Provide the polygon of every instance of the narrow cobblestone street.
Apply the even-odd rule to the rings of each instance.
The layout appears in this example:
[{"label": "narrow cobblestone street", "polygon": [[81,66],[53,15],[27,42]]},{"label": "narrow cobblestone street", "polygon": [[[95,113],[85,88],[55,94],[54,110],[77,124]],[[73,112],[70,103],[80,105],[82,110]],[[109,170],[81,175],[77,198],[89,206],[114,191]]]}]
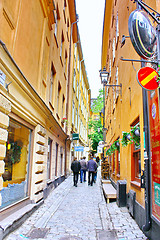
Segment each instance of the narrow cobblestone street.
[{"label": "narrow cobblestone street", "polygon": [[72,176],[70,176],[54,190],[51,193],[45,201],[43,205],[37,210],[16,230],[7,236],[4,240],[40,239],[53,240],[103,240],[132,239],[130,240],[139,239],[137,240],[147,239],[137,225],[128,212],[127,208],[118,208],[116,202],[106,203],[102,192],[100,178],[100,174],[99,172],[97,181],[93,187],[88,186],[87,182],[79,183],[77,188],[73,186]]}]

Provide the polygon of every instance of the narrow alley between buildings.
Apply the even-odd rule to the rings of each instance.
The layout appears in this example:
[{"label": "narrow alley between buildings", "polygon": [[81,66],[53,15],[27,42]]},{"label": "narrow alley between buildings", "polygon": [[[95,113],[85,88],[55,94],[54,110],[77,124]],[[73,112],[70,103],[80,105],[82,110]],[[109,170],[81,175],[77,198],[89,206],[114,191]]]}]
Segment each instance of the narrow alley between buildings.
[{"label": "narrow alley between buildings", "polygon": [[108,204],[106,202],[103,194],[101,182],[100,172],[99,170],[97,181],[93,186],[88,186],[88,182],[78,183],[78,187],[74,187],[72,176],[70,176],[54,190],[50,194],[44,202],[20,227],[8,235],[5,239],[6,240],[41,239],[52,240],[123,240],[129,239],[133,240],[136,239],[138,240],[147,239],[139,228],[135,221],[130,215],[126,207],[119,208],[114,200]]}]

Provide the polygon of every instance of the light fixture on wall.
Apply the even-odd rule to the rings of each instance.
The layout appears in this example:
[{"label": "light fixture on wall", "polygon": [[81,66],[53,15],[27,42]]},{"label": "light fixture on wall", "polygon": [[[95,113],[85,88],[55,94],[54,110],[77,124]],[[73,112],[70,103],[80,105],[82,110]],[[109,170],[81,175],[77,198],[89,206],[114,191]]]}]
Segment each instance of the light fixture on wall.
[{"label": "light fixture on wall", "polygon": [[[115,92],[119,92],[121,96],[122,94],[122,84],[120,83],[119,85],[115,84],[108,84],[109,79],[110,75],[110,73],[106,71],[106,69],[104,66],[103,70],[98,71],[100,72],[101,83],[102,83],[105,88],[105,86],[108,87],[112,87],[112,88]],[[118,89],[119,87],[120,89],[120,90]]]},{"label": "light fixture on wall", "polygon": [[104,67],[103,70],[98,71],[100,72],[101,83],[104,84],[106,84],[108,82],[109,76],[110,75],[109,72],[106,71],[106,67]]},{"label": "light fixture on wall", "polygon": [[129,36],[122,35],[121,48],[124,46],[126,39],[127,38],[129,38]]}]

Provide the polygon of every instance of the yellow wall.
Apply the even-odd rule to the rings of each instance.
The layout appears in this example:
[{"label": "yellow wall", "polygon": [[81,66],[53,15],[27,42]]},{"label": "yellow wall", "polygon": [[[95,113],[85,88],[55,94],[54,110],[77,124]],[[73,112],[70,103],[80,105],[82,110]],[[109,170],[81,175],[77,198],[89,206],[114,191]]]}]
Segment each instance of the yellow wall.
[{"label": "yellow wall", "polygon": [[[46,153],[48,137],[53,141],[51,165],[51,179],[55,180],[55,168],[56,142],[58,145],[58,168],[56,177],[60,177],[60,150],[62,148],[66,163],[63,163],[63,173],[69,174],[70,168],[70,140],[66,141],[68,132],[62,120],[67,115],[66,110],[66,106],[68,103],[68,116],[71,116],[71,101],[70,101],[72,90],[71,81],[69,82],[70,77],[73,71],[73,46],[77,39],[77,31],[76,24],[72,25],[76,20],[75,0],[70,0],[66,1],[66,5],[64,9],[64,1],[55,0],[51,1],[45,0],[34,0],[29,3],[25,0],[17,0],[13,1],[7,0],[0,2],[0,13],[1,25],[0,38],[2,42],[0,42],[0,70],[5,74],[6,78],[4,86],[0,83],[0,96],[4,96],[4,99],[0,99],[0,104],[3,105],[5,100],[11,106],[9,111],[3,110],[6,116],[4,120],[8,120],[10,116],[32,129],[31,161],[29,171],[29,186],[30,198],[36,202],[43,198],[43,190],[47,185],[48,180],[46,174],[47,157]],[[20,177],[26,173],[25,165],[23,161],[14,165],[14,178]],[[8,139],[4,139],[2,146],[1,157],[0,189],[2,189],[3,183],[2,175],[4,171],[4,163],[2,162],[5,156],[5,143]],[[57,34],[55,34],[55,21],[57,12],[58,16],[57,22],[58,26]],[[50,98],[51,80],[53,81],[53,87],[52,98]],[[8,126],[8,122],[0,126],[6,130]],[[55,74],[52,80],[51,76],[51,68]],[[26,150],[22,150],[22,158],[26,154]],[[11,82],[7,91],[5,84]],[[59,97],[58,102],[58,86],[60,86]],[[72,37],[70,31],[73,26]],[[1,117],[0,122],[4,122]],[[64,103],[61,102],[64,97]],[[3,108],[1,107],[0,114]]]}]

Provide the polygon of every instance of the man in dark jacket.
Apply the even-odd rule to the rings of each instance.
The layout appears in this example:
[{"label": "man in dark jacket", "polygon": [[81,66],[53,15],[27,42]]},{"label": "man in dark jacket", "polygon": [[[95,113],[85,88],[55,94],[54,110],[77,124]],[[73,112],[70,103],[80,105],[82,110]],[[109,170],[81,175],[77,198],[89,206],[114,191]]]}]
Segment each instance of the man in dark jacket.
[{"label": "man in dark jacket", "polygon": [[74,159],[71,165],[71,169],[73,172],[73,176],[74,186],[77,187],[78,179],[79,172],[81,168],[80,162],[78,162],[76,157],[74,157]]},{"label": "man in dark jacket", "polygon": [[[97,169],[97,165],[95,161],[93,160],[93,156],[91,153],[90,158],[90,159],[87,164],[88,174],[88,185],[94,186],[93,185],[94,179],[94,175]],[[91,182],[90,179],[90,177],[91,178]],[[91,177],[92,176],[92,179]]]}]

